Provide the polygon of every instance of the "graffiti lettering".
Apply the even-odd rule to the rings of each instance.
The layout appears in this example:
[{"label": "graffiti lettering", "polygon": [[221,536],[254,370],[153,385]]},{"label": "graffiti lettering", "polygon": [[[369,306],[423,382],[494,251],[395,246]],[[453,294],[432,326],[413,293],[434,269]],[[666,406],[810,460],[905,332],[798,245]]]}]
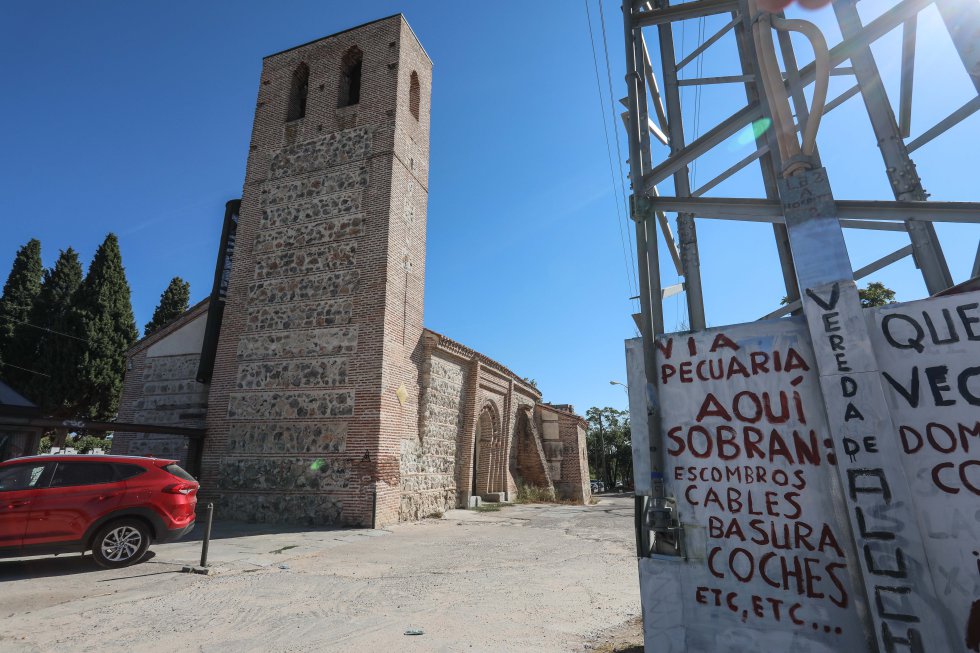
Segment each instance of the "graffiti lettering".
[{"label": "graffiti lettering", "polygon": [[[675,377],[681,383],[704,382],[714,380],[730,380],[737,377],[748,378],[759,375],[781,373],[806,372],[810,370],[808,363],[794,348],[790,347],[785,352],[775,351],[771,352],[755,351],[748,354],[748,361],[744,361],[744,356],[722,356],[694,361],[684,361],[677,364],[669,363],[662,364],[660,370],[661,383],[666,384]],[[665,347],[664,343],[659,343],[660,350],[664,351]],[[672,350],[672,342],[667,349]]]},{"label": "graffiti lettering", "polygon": [[[921,311],[924,325],[910,315],[896,312],[885,315],[881,322],[882,333],[887,343],[897,349],[914,350],[921,354],[924,350],[928,331],[928,341],[935,346],[959,342],[961,338],[960,332],[957,332],[951,309],[945,308],[940,311],[945,326],[945,336],[939,333],[932,316],[925,310]],[[963,336],[968,340],[980,340],[980,330],[973,325],[980,324],[980,316],[974,315],[980,305],[976,302],[957,306],[954,310],[958,317]]]},{"label": "graffiti lettering", "polygon": [[803,549],[824,553],[831,551],[842,559],[845,555],[828,523],[821,524],[819,533],[815,543],[810,539],[814,534],[814,528],[806,522],[796,521],[791,523],[772,520],[754,519],[748,521],[746,529],[738,518],[724,519],[712,515],[708,521],[708,537],[713,539],[736,540],[743,542],[749,541],[761,546],[770,546],[775,549]]},{"label": "graffiti lettering", "polygon": [[806,480],[804,470],[800,469],[794,470],[790,473],[780,468],[770,470],[762,466],[738,465],[736,466],[719,466],[701,467],[691,466],[685,467],[679,466],[674,468],[674,479],[678,481],[698,481],[719,483],[724,482],[749,485],[771,483],[779,487],[791,487],[799,491],[806,487]]},{"label": "graffiti lettering", "polygon": [[[781,493],[776,491],[765,491],[762,496],[749,490],[743,490],[733,487],[728,487],[722,492],[713,487],[708,487],[702,495],[697,485],[688,485],[684,492],[685,498],[691,506],[702,506],[731,514],[739,514],[744,513],[756,516],[768,515],[774,517],[782,516],[787,519],[797,519],[802,515],[802,509],[798,499],[800,494],[796,492]],[[792,512],[785,512],[779,501],[790,506]]]},{"label": "graffiti lettering", "polygon": [[[950,369],[945,365],[926,367],[923,371],[926,378],[934,406],[952,406],[958,404],[958,398],[948,396],[952,391],[948,378]],[[980,405],[980,366],[965,368],[956,375],[956,389],[960,397],[971,405]],[[896,392],[900,396],[913,408],[919,407],[920,391],[919,368],[914,366],[911,370],[911,376],[907,386],[886,372],[882,372],[882,376]]]},{"label": "graffiti lettering", "polygon": [[771,587],[815,599],[827,598],[837,607],[846,608],[849,600],[840,571],[846,568],[845,564],[837,562],[827,562],[820,558],[806,556],[784,555],[771,551],[760,554],[743,547],[735,547],[725,554],[722,546],[710,548],[707,558],[708,569],[713,576],[722,580],[733,579],[741,583],[750,583],[757,577]]},{"label": "graffiti lettering", "polygon": [[723,425],[712,427],[695,425],[688,428],[685,433],[683,427],[676,426],[669,429],[666,434],[671,442],[668,453],[673,456],[680,456],[686,452],[698,459],[707,459],[715,456],[724,461],[733,460],[743,456],[750,461],[755,458],[770,462],[783,462],[789,465],[820,465],[821,453],[818,436],[814,430],[803,432],[795,429],[785,437],[776,429],[769,429],[767,434],[755,427],[747,426],[739,428]]}]

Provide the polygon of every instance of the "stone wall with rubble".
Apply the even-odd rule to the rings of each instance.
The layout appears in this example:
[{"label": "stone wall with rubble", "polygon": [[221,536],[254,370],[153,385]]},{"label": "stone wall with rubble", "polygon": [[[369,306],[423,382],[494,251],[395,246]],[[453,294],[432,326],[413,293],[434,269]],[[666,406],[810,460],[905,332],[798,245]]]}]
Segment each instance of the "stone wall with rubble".
[{"label": "stone wall with rubble", "polygon": [[[422,327],[431,63],[400,14],[355,28],[264,58],[227,299],[218,343],[202,465],[202,495],[217,502],[219,513],[255,521],[380,526],[398,519],[400,500],[400,447],[403,439],[418,439],[419,357],[417,350]],[[359,102],[341,107],[342,60],[356,50],[362,55]],[[304,116],[287,121],[295,71],[309,70]],[[418,115],[409,110],[410,79],[413,74],[422,82]]]},{"label": "stone wall with rubble", "polygon": [[[574,442],[575,452],[563,455],[561,415],[556,411],[545,411],[554,416],[553,439],[546,439],[541,431],[539,409],[540,393],[524,379],[499,363],[457,342],[430,330],[425,330],[422,342],[421,389],[418,437],[402,439],[400,463],[401,489],[400,520],[414,520],[468,504],[474,485],[473,472],[477,438],[485,438],[479,427],[479,414],[489,409],[495,421],[492,429],[498,441],[493,452],[488,451],[484,442],[481,456],[493,456],[493,465],[477,463],[477,488],[490,488],[512,500],[517,495],[519,483],[554,489],[560,497],[580,501],[587,499],[572,479],[588,477],[584,438],[581,444],[581,456]],[[565,480],[561,488],[551,480],[552,471]],[[576,464],[585,466],[576,473],[564,468]],[[552,460],[545,459],[550,442]],[[568,412],[573,422],[582,418]]]},{"label": "stone wall with rubble", "polygon": [[[177,319],[149,337],[142,340],[127,353],[127,365],[118,418],[120,422],[200,428],[205,428],[209,387],[196,381],[207,311],[206,302],[202,302]],[[189,460],[192,443],[185,437],[176,435],[115,432],[111,452],[118,455],[152,456],[178,459],[182,466],[192,466],[193,461]]]},{"label": "stone wall with rubble", "polygon": [[403,439],[401,443],[401,489],[400,520],[416,520],[457,507],[456,478],[457,444],[463,437],[467,387],[468,365],[434,353],[423,362],[421,378],[422,393],[420,399],[421,437],[417,439]]},{"label": "stone wall with rubble", "polygon": [[570,406],[562,404],[561,409],[547,404],[540,404],[536,410],[536,417],[542,437],[544,453],[547,460],[549,472],[558,498],[580,502],[587,502],[591,497],[591,489],[587,456],[585,423],[582,417],[573,413]]}]

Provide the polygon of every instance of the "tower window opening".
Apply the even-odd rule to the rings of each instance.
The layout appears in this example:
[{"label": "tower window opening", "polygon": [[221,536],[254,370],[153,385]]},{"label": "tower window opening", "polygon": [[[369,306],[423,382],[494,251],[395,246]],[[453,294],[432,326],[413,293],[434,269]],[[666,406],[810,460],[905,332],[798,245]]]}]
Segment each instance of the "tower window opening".
[{"label": "tower window opening", "polygon": [[343,56],[342,61],[340,87],[338,98],[338,107],[345,107],[358,104],[360,99],[363,52],[356,46],[352,46]]},{"label": "tower window opening", "polygon": [[409,102],[409,108],[411,113],[417,121],[419,119],[420,101],[420,84],[417,72],[413,71],[410,77]]},{"label": "tower window opening", "polygon": [[287,122],[299,119],[305,117],[306,113],[307,100],[309,92],[309,67],[304,63],[300,63],[294,72],[292,78],[288,110],[287,113]]}]

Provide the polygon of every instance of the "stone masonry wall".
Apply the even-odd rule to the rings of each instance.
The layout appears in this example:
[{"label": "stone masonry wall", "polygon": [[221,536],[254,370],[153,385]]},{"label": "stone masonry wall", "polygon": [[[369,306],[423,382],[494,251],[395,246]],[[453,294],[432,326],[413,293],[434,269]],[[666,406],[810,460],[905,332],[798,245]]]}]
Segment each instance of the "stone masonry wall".
[{"label": "stone masonry wall", "polygon": [[455,474],[458,442],[464,426],[464,412],[466,397],[466,379],[468,371],[467,365],[433,354],[423,364],[421,381],[422,389],[420,408],[423,425],[420,439],[403,439],[401,453],[401,501],[399,514],[400,520],[414,520],[455,508],[457,503]]},{"label": "stone masonry wall", "polygon": [[561,482],[556,484],[556,489],[560,497],[582,502],[587,502],[591,497],[591,489],[587,456],[586,431],[584,420],[578,415],[563,411],[554,411],[558,418],[559,436],[561,447]]},{"label": "stone masonry wall", "polygon": [[[208,386],[198,383],[195,379],[200,358],[200,354],[150,357],[143,351],[130,358],[133,369],[127,371],[120,409],[120,421],[149,424],[204,428],[207,410]],[[119,455],[154,456],[177,459],[182,466],[188,466],[189,443],[187,438],[173,435],[118,432],[113,435],[112,453]]]},{"label": "stone masonry wall", "polygon": [[[267,57],[263,63],[230,283],[211,388],[208,434],[203,457],[202,494],[215,500],[223,516],[257,521],[381,526],[398,518],[400,444],[403,439],[418,439],[418,347],[421,332],[431,64],[402,17],[393,16]],[[363,52],[360,103],[338,108],[340,60],[353,45]],[[302,62],[310,68],[306,116],[285,122],[293,72]],[[423,82],[422,111],[418,120],[408,112],[408,79],[414,70]]]},{"label": "stone masonry wall", "polygon": [[523,404],[518,414],[515,469],[514,473],[515,479],[518,483],[544,489],[555,490],[549,469],[546,461],[542,444],[542,439],[536,425],[533,406]]}]

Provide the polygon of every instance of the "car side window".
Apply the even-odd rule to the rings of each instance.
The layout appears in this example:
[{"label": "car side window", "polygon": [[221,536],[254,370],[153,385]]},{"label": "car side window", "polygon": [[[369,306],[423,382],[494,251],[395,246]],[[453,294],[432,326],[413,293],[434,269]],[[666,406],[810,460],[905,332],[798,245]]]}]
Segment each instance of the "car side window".
[{"label": "car side window", "polygon": [[63,487],[109,483],[116,480],[115,472],[112,465],[108,463],[92,462],[58,462],[49,487]]},{"label": "car side window", "polygon": [[135,477],[143,473],[147,470],[139,465],[125,464],[114,464],[116,475],[116,480],[124,480]]},{"label": "car side window", "polygon": [[45,467],[44,464],[21,464],[0,469],[0,492],[7,491],[24,490],[36,487],[41,477]]}]

